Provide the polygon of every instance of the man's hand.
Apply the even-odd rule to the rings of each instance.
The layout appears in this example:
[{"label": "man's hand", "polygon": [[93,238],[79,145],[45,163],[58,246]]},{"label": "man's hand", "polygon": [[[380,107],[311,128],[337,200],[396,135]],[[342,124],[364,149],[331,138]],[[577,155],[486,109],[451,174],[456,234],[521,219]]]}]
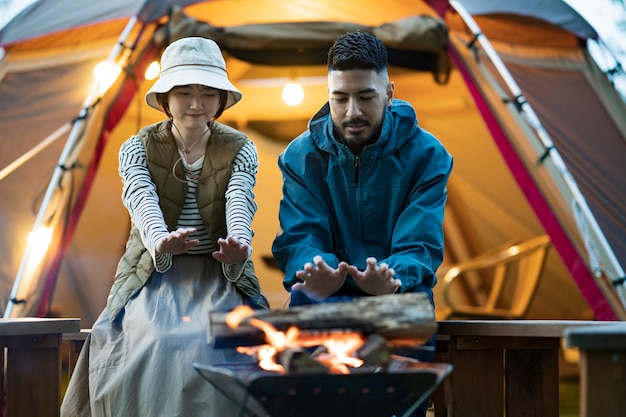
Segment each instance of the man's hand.
[{"label": "man's hand", "polygon": [[378,266],[376,258],[371,257],[366,260],[367,265],[365,271],[361,272],[356,266],[350,265],[347,271],[361,289],[367,293],[373,295],[381,295],[394,293],[401,287],[401,281],[393,277],[395,273],[385,262]]},{"label": "man's hand", "polygon": [[344,262],[340,262],[337,269],[333,269],[325,262],[321,256],[314,256],[313,263],[305,263],[304,269],[296,272],[296,277],[304,282],[294,284],[291,290],[298,291],[302,291],[310,298],[317,301],[321,301],[327,298],[342,287],[346,278],[348,268],[348,264]]},{"label": "man's hand", "polygon": [[188,240],[189,236],[197,230],[194,228],[180,228],[171,232],[157,243],[155,250],[160,253],[168,253],[174,255],[179,255],[185,253],[189,249],[198,245],[199,241],[196,239]]},{"label": "man's hand", "polygon": [[226,264],[233,264],[246,261],[250,253],[249,245],[236,238],[230,236],[225,239],[220,238],[217,242],[220,249],[212,253],[213,257],[220,262]]}]

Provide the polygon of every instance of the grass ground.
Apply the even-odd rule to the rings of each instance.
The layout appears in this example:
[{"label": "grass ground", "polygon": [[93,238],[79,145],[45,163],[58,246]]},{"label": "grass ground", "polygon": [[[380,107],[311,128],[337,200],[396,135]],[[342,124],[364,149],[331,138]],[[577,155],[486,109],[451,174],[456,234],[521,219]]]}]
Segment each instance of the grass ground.
[{"label": "grass ground", "polygon": [[559,385],[560,407],[560,417],[579,417],[580,408],[579,403],[580,396],[579,387],[579,379],[576,377],[570,377],[566,378],[562,378]]}]

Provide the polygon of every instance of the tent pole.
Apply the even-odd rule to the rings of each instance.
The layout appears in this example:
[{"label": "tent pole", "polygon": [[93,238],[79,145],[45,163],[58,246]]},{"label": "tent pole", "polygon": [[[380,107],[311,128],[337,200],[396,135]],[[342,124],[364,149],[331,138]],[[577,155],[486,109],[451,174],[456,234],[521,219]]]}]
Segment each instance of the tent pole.
[{"label": "tent pole", "polygon": [[[100,97],[105,93],[100,91],[100,81],[96,80],[93,85],[84,103],[79,115],[75,120],[58,162],[52,175],[33,226],[32,231],[37,231],[41,226],[46,224],[45,218],[55,193],[59,187],[68,168],[72,166],[82,145],[84,136],[82,127],[87,121],[91,109],[98,104]],[[31,243],[27,243],[25,251],[17,274],[12,289],[4,314],[4,318],[10,318],[15,305],[23,303],[28,300],[18,298],[23,279],[29,263],[33,248]],[[125,42],[138,20],[134,15],[129,21],[108,56],[107,62],[116,63],[118,58],[125,48]]]},{"label": "tent pole", "polygon": [[[520,114],[537,134],[547,152],[545,157],[549,156],[562,177],[571,193],[577,209],[584,221],[585,227],[581,227],[583,220],[577,217],[577,225],[584,240],[590,261],[591,271],[596,278],[601,278],[605,272],[597,260],[594,252],[595,247],[592,242],[594,238],[617,277],[613,277],[611,280],[622,304],[622,308],[626,310],[626,290],[625,273],[607,240],[596,219],[588,205],[585,198],[554,145],[548,133],[545,129],[531,106],[525,99],[520,88],[489,41],[482,33],[480,28],[471,15],[457,0],[450,0],[449,4],[459,15],[480,43],[486,55],[492,63],[515,98]],[[579,213],[573,212],[575,218]],[[587,229],[593,231],[593,237],[591,233]]]}]

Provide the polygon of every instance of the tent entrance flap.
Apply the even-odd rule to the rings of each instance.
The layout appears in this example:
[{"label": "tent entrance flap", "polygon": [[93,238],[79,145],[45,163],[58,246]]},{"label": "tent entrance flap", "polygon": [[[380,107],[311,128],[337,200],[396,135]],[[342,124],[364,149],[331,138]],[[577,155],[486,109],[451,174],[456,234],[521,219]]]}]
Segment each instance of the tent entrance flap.
[{"label": "tent entrance flap", "polygon": [[371,32],[382,40],[388,48],[389,65],[433,73],[435,81],[445,83],[450,70],[450,63],[447,51],[447,27],[442,19],[426,15],[415,15],[373,26],[355,23],[328,21],[308,21],[239,25],[227,27],[219,27],[187,16],[182,9],[177,9],[171,14],[169,23],[155,33],[155,42],[162,46],[179,38],[191,35],[206,37],[215,40],[226,53],[238,59],[252,64],[278,66],[297,66],[326,65],[328,50],[335,38],[346,32],[356,31]]},{"label": "tent entrance flap", "polygon": [[[583,250],[591,275],[597,279],[597,284],[603,291],[613,295],[607,299],[613,303],[612,307],[618,317],[626,320],[626,287],[624,270],[573,176],[566,165],[550,135],[504,62],[471,15],[459,1],[451,0],[450,4],[462,19],[473,36],[473,40],[466,45],[473,50],[473,55],[478,57],[479,45],[481,55],[489,60],[503,84],[503,93],[508,95],[505,100],[512,104],[508,107],[518,112],[524,121],[535,134],[527,139],[536,141],[535,148],[536,154],[530,156],[530,163],[536,166],[544,165],[554,178],[553,182],[563,184],[559,189],[565,202],[570,204],[571,210],[569,214],[574,220],[584,243]],[[606,274],[613,285],[606,287]],[[554,241],[555,246],[559,245],[559,241]]]}]

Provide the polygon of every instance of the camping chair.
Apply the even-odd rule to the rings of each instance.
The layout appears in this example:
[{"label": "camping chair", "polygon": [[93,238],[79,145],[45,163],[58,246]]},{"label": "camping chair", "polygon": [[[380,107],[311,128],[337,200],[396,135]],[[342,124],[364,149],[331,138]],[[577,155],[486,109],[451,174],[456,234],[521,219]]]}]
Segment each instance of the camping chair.
[{"label": "camping chair", "polygon": [[[536,291],[543,269],[547,253],[551,243],[547,234],[520,243],[510,244],[505,247],[459,263],[442,272],[439,280],[443,286],[442,296],[446,305],[437,311],[438,319],[471,318],[522,319],[527,312],[531,301]],[[458,293],[453,297],[453,288],[459,288],[460,284],[466,284],[462,287],[476,292],[469,298],[477,300],[475,304],[461,302],[463,295]]]}]

